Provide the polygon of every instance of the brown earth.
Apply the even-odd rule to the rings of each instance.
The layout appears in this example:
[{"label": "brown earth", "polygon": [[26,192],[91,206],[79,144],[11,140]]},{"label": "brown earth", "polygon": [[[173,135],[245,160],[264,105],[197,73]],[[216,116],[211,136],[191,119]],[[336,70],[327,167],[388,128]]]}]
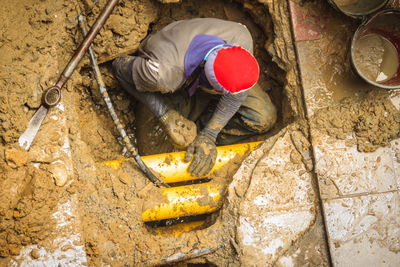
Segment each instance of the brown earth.
[{"label": "brown earth", "polygon": [[[59,113],[50,113],[44,122],[29,152],[18,149],[18,139],[39,105],[42,92],[55,82],[82,38],[76,19],[78,9],[82,10],[91,26],[107,0],[59,1],[18,1],[4,0],[0,12],[4,19],[0,28],[0,52],[3,62],[0,68],[0,199],[0,264],[7,265],[25,246],[36,244],[40,248],[52,246],[52,241],[59,235],[68,235],[56,231],[58,222],[53,216],[61,204],[77,198],[79,224],[71,226],[70,232],[81,232],[81,239],[74,245],[83,245],[90,265],[151,265],[165,262],[166,257],[181,252],[189,255],[195,247],[216,250],[212,255],[191,261],[195,263],[238,266],[239,262],[235,251],[234,226],[231,210],[225,210],[207,217],[205,231],[185,233],[176,238],[169,236],[160,237],[151,225],[143,224],[140,218],[144,192],[159,192],[144,177],[136,165],[128,160],[116,170],[96,162],[123,158],[127,155],[99,92],[87,57],[77,68],[64,90],[63,101],[66,121],[63,128],[56,132],[51,116]],[[163,4],[153,1],[120,1],[120,2],[94,42],[94,46],[107,87],[120,119],[125,123],[129,136],[134,137],[136,117],[134,111],[137,103],[119,88],[112,74],[109,60],[123,53],[134,53],[142,39],[150,32],[160,28],[175,20],[196,17],[217,17],[237,21],[247,25],[255,39],[255,53],[266,81],[263,85],[270,94],[279,111],[279,124],[268,135],[259,137],[261,140],[277,132],[291,121],[304,119],[302,98],[286,3],[271,0],[261,1],[184,1],[179,4]],[[362,103],[346,103],[321,111],[313,121],[319,127],[338,137],[344,137],[352,129],[356,129],[359,150],[370,151],[384,145],[398,134],[399,117],[384,97],[373,103],[366,97]],[[67,181],[59,181],[58,171],[64,167],[54,169],[58,160],[67,162],[69,157],[73,167]],[[240,164],[242,159],[235,159],[214,177],[231,177]],[[309,251],[309,256],[316,264],[326,262],[326,246],[314,242],[323,252],[317,255]],[[316,236],[320,242],[324,236],[318,229],[305,236],[305,243]],[[61,151],[65,145],[64,136],[69,140],[69,154]],[[40,258],[38,249],[31,249],[30,258]],[[333,117],[337,108],[344,117]],[[241,197],[237,195],[235,202],[240,203]],[[136,140],[140,144],[149,140]],[[228,203],[232,208],[236,203]]]},{"label": "brown earth", "polygon": [[362,96],[356,101],[350,98],[346,98],[338,104],[318,111],[313,117],[312,123],[317,130],[324,131],[334,137],[347,141],[349,146],[356,144],[359,152],[371,152],[380,147],[389,145],[390,141],[400,136],[400,111],[394,106],[389,97],[383,89],[379,90],[375,89]]},{"label": "brown earth", "polygon": [[[5,0],[0,10],[5,19],[0,31],[0,51],[3,61],[0,72],[0,118],[1,124],[0,141],[0,183],[2,187],[0,211],[0,261],[6,263],[11,257],[19,254],[23,246],[36,244],[40,247],[51,247],[51,242],[57,235],[57,222],[53,215],[58,209],[59,203],[65,203],[74,198],[79,199],[81,224],[73,232],[83,232],[82,241],[77,243],[85,246],[87,255],[91,263],[121,265],[125,262],[139,263],[146,262],[159,262],[161,257],[172,254],[175,246],[168,246],[172,242],[167,238],[161,239],[153,235],[149,226],[143,225],[140,219],[140,191],[149,185],[139,170],[130,163],[123,164],[120,170],[115,171],[100,165],[93,169],[95,162],[123,158],[118,133],[109,117],[86,57],[78,67],[67,84],[63,96],[63,103],[66,110],[66,128],[54,133],[54,126],[48,114],[28,153],[18,147],[18,139],[39,105],[43,91],[54,83],[82,38],[76,19],[79,9],[85,14],[89,25],[93,23],[106,1],[74,1],[61,3],[47,0],[37,2]],[[99,62],[107,62],[101,66],[104,79],[121,120],[125,123],[129,134],[133,134],[135,117],[133,110],[136,103],[124,92],[120,90],[110,70],[109,60],[120,54],[134,52],[148,31],[155,30],[177,19],[209,16],[235,20],[247,24],[257,40],[256,55],[259,59],[263,74],[271,77],[265,87],[274,91],[275,95],[281,97],[281,83],[285,73],[271,63],[271,57],[263,50],[264,43],[271,44],[272,40],[264,35],[263,31],[272,32],[271,20],[263,14],[257,18],[262,27],[257,26],[248,14],[242,11],[240,5],[225,3],[221,1],[186,1],[178,7],[162,5],[152,1],[121,1],[95,40],[94,46]],[[57,173],[59,169],[54,162],[67,156],[63,154],[55,156],[65,144],[63,138],[67,134],[72,154],[74,180],[70,178],[66,181],[60,181]],[[183,235],[180,239],[183,248],[192,248],[202,239],[202,245],[213,244],[218,235],[212,232],[200,234],[210,238]],[[257,13],[254,1],[245,2],[245,8]],[[29,253],[32,258],[39,258],[38,248]],[[276,98],[277,105],[280,106],[280,99]],[[234,162],[232,166],[237,166],[240,162]]]}]

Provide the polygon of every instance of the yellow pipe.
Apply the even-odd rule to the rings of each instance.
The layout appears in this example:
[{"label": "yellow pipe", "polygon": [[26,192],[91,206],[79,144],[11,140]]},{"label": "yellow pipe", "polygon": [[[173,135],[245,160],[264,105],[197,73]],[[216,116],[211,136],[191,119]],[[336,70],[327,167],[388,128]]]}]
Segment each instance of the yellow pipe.
[{"label": "yellow pipe", "polygon": [[225,182],[219,183],[212,181],[208,183],[167,188],[160,189],[161,193],[158,197],[151,195],[144,199],[142,210],[142,218],[144,222],[156,221],[181,217],[186,216],[192,216],[210,213],[216,211],[222,206],[223,198],[227,188],[227,184]]},{"label": "yellow pipe", "polygon": [[[143,156],[142,159],[147,166],[161,176],[165,183],[174,183],[193,180],[202,178],[192,176],[187,170],[190,163],[184,163],[185,151],[180,152],[176,152],[153,155],[147,156]],[[250,143],[239,144],[217,147],[217,157],[216,162],[210,174],[223,166],[237,155],[242,156],[247,152],[252,150],[262,142],[252,142]],[[132,159],[121,159],[123,160],[118,160],[103,162],[103,163],[116,169],[118,169],[120,164],[123,162]]]},{"label": "yellow pipe", "polygon": [[203,220],[201,221],[185,222],[173,225],[156,228],[155,227],[154,232],[158,234],[158,236],[162,237],[166,237],[170,236],[177,237],[181,235],[183,233],[191,231],[196,229],[204,225],[205,221]]}]

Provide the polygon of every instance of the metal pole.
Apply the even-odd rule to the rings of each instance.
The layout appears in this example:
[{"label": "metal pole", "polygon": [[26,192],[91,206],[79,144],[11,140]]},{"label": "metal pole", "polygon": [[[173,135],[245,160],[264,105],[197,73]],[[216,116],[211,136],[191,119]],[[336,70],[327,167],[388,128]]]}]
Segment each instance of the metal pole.
[{"label": "metal pole", "polygon": [[114,8],[118,2],[118,0],[110,0],[97,19],[86,36],[65,68],[62,73],[57,82],[55,86],[61,89],[68,80],[84,55],[87,50],[95,37],[102,27],[110,15]]}]

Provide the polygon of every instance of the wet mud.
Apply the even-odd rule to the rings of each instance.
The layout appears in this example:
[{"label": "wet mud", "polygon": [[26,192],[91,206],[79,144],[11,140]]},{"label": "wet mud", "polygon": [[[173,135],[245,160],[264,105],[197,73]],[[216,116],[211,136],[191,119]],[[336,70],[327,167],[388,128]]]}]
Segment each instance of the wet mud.
[{"label": "wet mud", "polygon": [[[123,163],[118,171],[95,163],[103,161],[123,158],[127,155],[99,92],[88,59],[84,58],[63,90],[62,104],[50,111],[28,152],[18,147],[18,139],[34,113],[40,105],[44,90],[53,85],[82,39],[76,18],[79,12],[83,12],[90,26],[107,2],[90,0],[65,2],[43,1],[6,1],[0,11],[7,18],[0,29],[0,52],[3,56],[3,63],[0,70],[0,184],[2,188],[0,199],[0,265],[29,264],[36,260],[43,262],[53,259],[72,264],[108,265],[121,266],[127,263],[134,265],[145,263],[151,265],[168,262],[168,256],[180,254],[197,255],[192,249],[199,246],[205,251],[219,250],[224,241],[219,230],[222,224],[221,220],[216,221],[216,216],[206,224],[214,226],[205,232],[185,233],[178,237],[159,236],[152,227],[141,222],[141,208],[144,194],[152,187],[133,163]],[[119,117],[124,123],[130,137],[135,141],[136,101],[119,88],[112,74],[110,60],[121,54],[133,53],[148,33],[175,20],[196,17],[219,17],[238,21],[248,25],[256,40],[256,55],[260,60],[261,74],[266,76],[264,87],[277,97],[273,97],[277,106],[281,107],[284,72],[275,64],[271,64],[271,57],[264,49],[272,44],[272,24],[267,12],[260,12],[259,7],[266,11],[266,7],[253,1],[246,1],[228,4],[222,1],[185,1],[180,6],[164,5],[154,1],[120,1],[110,18],[94,41],[94,47],[106,85]],[[225,169],[214,174],[219,177],[231,177],[243,158],[232,161]],[[84,255],[70,259],[57,255],[59,249],[68,253],[84,248]],[[219,254],[215,260],[231,261],[230,249]],[[68,241],[60,247],[56,240]],[[198,259],[199,263],[206,263],[204,259]]]},{"label": "wet mud", "polygon": [[[54,109],[45,120],[29,152],[19,149],[17,140],[40,105],[42,91],[53,85],[82,38],[76,19],[79,12],[84,13],[90,26],[107,0],[59,1],[17,1],[5,0],[0,9],[0,14],[7,18],[0,29],[0,52],[3,62],[0,68],[0,206],[0,265],[27,263],[25,259],[41,261],[58,250],[54,240],[75,236],[70,233],[80,233],[79,237],[61,247],[65,251],[84,250],[83,256],[71,259],[70,264],[130,266],[165,264],[191,256],[204,255],[187,262],[223,266],[240,266],[238,250],[235,239],[237,222],[235,207],[239,206],[248,185],[244,183],[230,198],[230,202],[219,211],[207,217],[206,224],[199,223],[195,231],[177,235],[159,234],[153,226],[142,222],[141,215],[144,200],[150,205],[149,194],[159,198],[158,190],[146,180],[137,166],[130,161],[122,163],[117,170],[97,162],[124,158],[128,155],[103,102],[87,58],[80,64],[63,90],[62,108]],[[268,91],[278,111],[278,125],[267,134],[251,140],[263,140],[279,132],[282,127],[298,119],[303,126],[305,117],[296,60],[291,33],[288,7],[281,1],[183,1],[179,4],[174,1],[121,1],[94,42],[94,47],[106,85],[119,117],[124,124],[131,139],[141,145],[158,140],[151,146],[161,148],[167,142],[162,137],[162,128],[154,128],[156,138],[138,140],[135,132],[138,119],[138,103],[119,87],[112,74],[110,60],[122,54],[133,54],[147,34],[160,28],[175,20],[196,17],[216,17],[237,21],[247,25],[255,39],[255,56],[259,61],[264,81],[263,88]],[[384,145],[399,134],[399,118],[392,104],[378,90],[371,99],[366,94],[361,104],[354,101],[344,102],[321,111],[311,120],[316,126],[339,138],[344,138],[356,128],[355,142],[361,151],[370,151]],[[212,179],[222,179],[227,185],[244,158],[237,158],[216,173]],[[326,262],[326,247],[316,242],[311,244],[322,250],[320,254],[307,253],[316,265]],[[322,233],[317,229],[304,235],[304,244],[315,237],[322,241]],[[293,162],[303,161],[295,152],[292,157]],[[285,256],[295,252],[290,249],[279,253]],[[58,216],[61,210],[68,220],[62,221]],[[78,206],[73,213],[62,208]]]},{"label": "wet mud", "polygon": [[359,152],[371,152],[380,147],[387,146],[391,140],[398,138],[400,135],[400,112],[393,104],[387,92],[382,89],[375,89],[366,94],[356,101],[349,98],[342,100],[339,104],[317,111],[312,120],[312,125],[317,129],[339,139],[346,140],[348,146],[357,145]]}]

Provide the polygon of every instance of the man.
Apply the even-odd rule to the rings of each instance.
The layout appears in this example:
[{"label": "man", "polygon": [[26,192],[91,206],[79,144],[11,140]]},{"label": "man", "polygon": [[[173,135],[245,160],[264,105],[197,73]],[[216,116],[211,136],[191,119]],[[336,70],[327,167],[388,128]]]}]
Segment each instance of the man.
[{"label": "man", "polygon": [[[250,136],[268,131],[276,121],[276,110],[269,97],[257,83],[259,76],[259,67],[256,60],[252,55],[253,49],[253,40],[247,28],[239,23],[212,18],[196,18],[196,19],[177,21],[150,35],[141,43],[137,56],[123,56],[113,61],[114,74],[125,90],[147,106],[159,120],[172,143],[178,147],[188,147],[184,161],[192,161],[188,170],[192,175],[201,177],[209,173],[216,161],[216,143],[228,144]],[[214,101],[214,111],[209,109]]]}]

